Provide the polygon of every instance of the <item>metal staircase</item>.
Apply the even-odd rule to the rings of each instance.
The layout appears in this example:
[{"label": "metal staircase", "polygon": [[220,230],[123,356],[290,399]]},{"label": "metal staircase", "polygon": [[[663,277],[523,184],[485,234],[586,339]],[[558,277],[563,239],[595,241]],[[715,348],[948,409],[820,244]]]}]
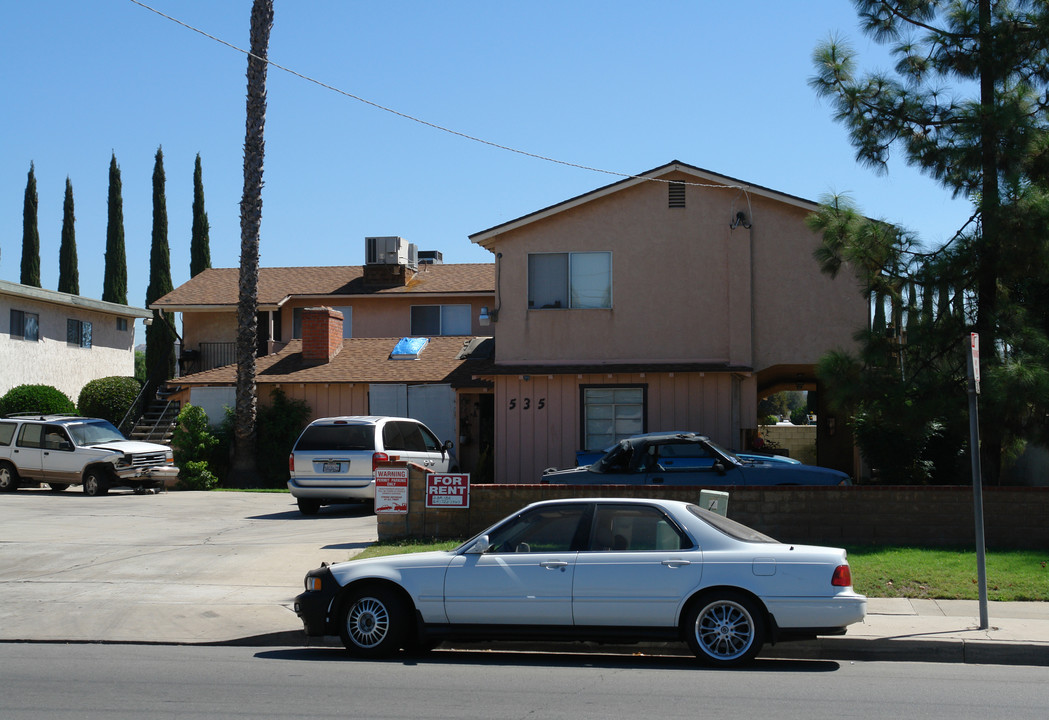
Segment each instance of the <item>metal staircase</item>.
[{"label": "metal staircase", "polygon": [[128,435],[128,439],[162,444],[170,446],[178,414],[180,410],[180,402],[170,399],[180,388],[165,384],[158,389],[155,399],[149,403],[143,414],[137,421]]}]

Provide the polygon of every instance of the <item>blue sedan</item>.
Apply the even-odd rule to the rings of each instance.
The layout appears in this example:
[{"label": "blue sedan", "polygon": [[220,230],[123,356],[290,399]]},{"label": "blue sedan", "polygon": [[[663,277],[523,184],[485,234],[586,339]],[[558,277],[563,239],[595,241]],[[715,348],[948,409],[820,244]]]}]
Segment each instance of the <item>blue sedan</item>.
[{"label": "blue sedan", "polygon": [[774,462],[767,460],[744,459],[718,445],[705,436],[693,433],[654,433],[621,440],[598,460],[590,465],[572,469],[544,471],[541,483],[583,485],[610,485],[743,486],[794,485],[851,485],[849,476],[839,471],[815,466]]}]

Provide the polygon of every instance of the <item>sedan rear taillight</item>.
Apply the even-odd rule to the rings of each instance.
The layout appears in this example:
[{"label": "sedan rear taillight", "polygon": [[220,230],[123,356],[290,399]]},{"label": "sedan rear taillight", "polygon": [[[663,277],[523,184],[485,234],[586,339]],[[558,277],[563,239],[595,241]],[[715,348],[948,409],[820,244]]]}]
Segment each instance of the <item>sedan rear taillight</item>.
[{"label": "sedan rear taillight", "polygon": [[383,452],[374,452],[372,458],[372,470],[373,475],[378,465],[382,463],[386,463],[390,461],[389,455]]},{"label": "sedan rear taillight", "polygon": [[832,578],[832,586],[849,587],[852,585],[851,576],[851,571],[849,565],[845,564],[846,565],[840,565],[835,568]]},{"label": "sedan rear taillight", "polygon": [[289,471],[293,473],[295,471],[294,454],[290,454],[288,459]]}]

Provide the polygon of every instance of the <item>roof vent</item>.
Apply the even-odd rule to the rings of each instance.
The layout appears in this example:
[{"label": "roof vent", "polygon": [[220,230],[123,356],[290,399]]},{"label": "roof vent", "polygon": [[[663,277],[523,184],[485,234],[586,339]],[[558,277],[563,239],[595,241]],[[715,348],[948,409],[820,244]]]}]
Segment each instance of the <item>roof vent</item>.
[{"label": "roof vent", "polygon": [[686,185],[682,182],[670,182],[668,185],[668,208],[686,208]]}]

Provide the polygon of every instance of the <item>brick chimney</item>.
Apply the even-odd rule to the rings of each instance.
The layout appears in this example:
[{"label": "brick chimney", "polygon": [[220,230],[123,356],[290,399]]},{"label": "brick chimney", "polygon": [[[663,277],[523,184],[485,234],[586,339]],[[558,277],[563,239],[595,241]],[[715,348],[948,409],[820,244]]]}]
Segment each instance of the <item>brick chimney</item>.
[{"label": "brick chimney", "polygon": [[328,307],[303,308],[302,317],[302,356],[305,364],[314,365],[329,363],[341,350],[343,343],[343,314]]}]

